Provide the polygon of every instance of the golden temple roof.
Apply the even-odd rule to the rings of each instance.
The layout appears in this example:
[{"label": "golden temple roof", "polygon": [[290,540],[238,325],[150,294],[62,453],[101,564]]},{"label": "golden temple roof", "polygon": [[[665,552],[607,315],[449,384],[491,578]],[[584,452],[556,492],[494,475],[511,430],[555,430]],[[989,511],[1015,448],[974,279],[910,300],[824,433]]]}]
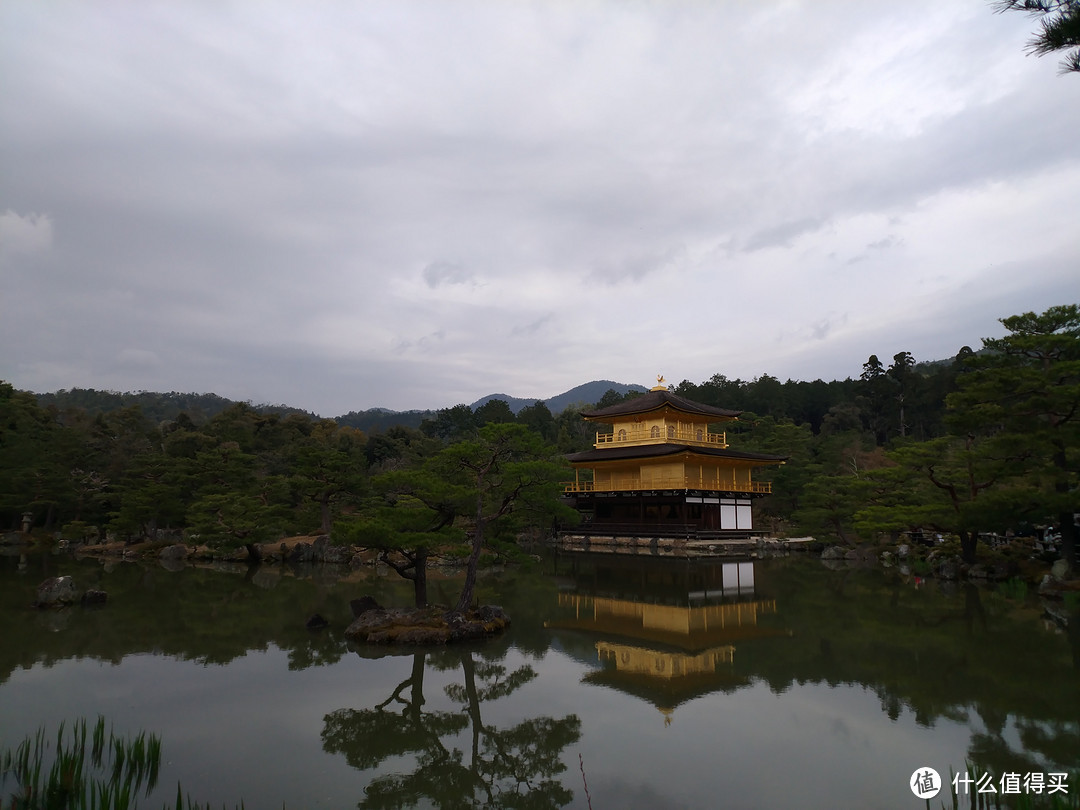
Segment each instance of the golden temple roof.
[{"label": "golden temple roof", "polygon": [[673,393],[665,388],[657,387],[642,395],[605,408],[582,413],[586,420],[605,421],[628,416],[648,413],[668,408],[690,415],[710,417],[717,421],[728,421],[736,418],[743,412],[714,407],[695,402]]}]

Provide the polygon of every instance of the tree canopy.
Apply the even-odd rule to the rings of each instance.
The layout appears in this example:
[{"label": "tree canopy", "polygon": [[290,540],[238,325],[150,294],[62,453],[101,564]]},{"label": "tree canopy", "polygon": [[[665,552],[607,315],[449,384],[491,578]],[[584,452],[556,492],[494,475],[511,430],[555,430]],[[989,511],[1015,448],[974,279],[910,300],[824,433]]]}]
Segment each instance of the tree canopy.
[{"label": "tree canopy", "polygon": [[1080,0],[999,0],[996,4],[999,11],[1023,11],[1039,19],[1039,31],[1029,42],[1029,53],[1040,56],[1064,50],[1068,51],[1061,62],[1062,73],[1073,72],[1080,72]]}]

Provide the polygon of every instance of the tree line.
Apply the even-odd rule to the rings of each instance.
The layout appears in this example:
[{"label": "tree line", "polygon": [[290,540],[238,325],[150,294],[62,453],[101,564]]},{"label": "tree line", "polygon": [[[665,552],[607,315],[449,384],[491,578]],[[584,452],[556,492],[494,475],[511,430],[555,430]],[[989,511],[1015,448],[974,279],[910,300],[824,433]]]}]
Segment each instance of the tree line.
[{"label": "tree line", "polygon": [[[1060,534],[1062,554],[1076,569],[1076,516],[1080,508],[1080,306],[1066,305],[1000,319],[1007,335],[984,340],[978,353],[965,346],[951,362],[919,366],[907,352],[896,354],[888,367],[871,354],[858,379],[837,383],[766,383],[777,395],[769,401],[758,396],[760,383],[744,387],[744,404],[772,409],[746,413],[727,431],[730,443],[738,448],[789,455],[789,462],[773,472],[773,495],[761,503],[763,515],[779,530],[794,530],[849,543],[902,532],[942,534],[958,538],[964,560],[974,562],[980,535],[1052,529]],[[725,408],[741,403],[725,380],[716,378],[701,386],[680,385],[678,390],[713,405],[712,397],[731,390]],[[813,401],[819,418],[776,408]],[[846,396],[831,402],[828,393],[845,389]],[[784,400],[785,391],[808,396]]]},{"label": "tree line", "polygon": [[[546,528],[570,517],[558,504],[558,480],[569,475],[560,457],[592,446],[596,430],[575,406],[554,415],[542,401],[515,413],[501,400],[431,411],[416,427],[397,424],[372,433],[293,409],[261,409],[235,402],[209,416],[199,403],[161,419],[135,402],[108,409],[47,401],[0,383],[0,526],[19,530],[24,522],[75,541],[109,532],[119,539],[155,538],[163,530],[181,531],[207,545],[248,548],[291,534],[330,533],[335,540],[393,549],[389,557],[409,576],[430,550],[457,543],[470,560],[483,544],[504,540],[528,523]],[[723,425],[732,448],[788,456],[788,463],[770,471],[774,494],[758,503],[760,525],[852,543],[888,533],[919,530],[956,536],[971,560],[980,534],[1052,525],[1060,530],[1066,554],[1074,563],[1080,438],[1080,310],[1075,304],[1004,318],[1005,338],[986,339],[978,352],[964,346],[951,360],[927,363],[899,351],[888,362],[870,354],[858,377],[829,382],[780,381],[766,374],[746,382],[718,374],[698,384],[683,380],[673,392],[702,403],[745,412],[738,422]],[[611,391],[592,407],[605,407],[632,396]]]}]

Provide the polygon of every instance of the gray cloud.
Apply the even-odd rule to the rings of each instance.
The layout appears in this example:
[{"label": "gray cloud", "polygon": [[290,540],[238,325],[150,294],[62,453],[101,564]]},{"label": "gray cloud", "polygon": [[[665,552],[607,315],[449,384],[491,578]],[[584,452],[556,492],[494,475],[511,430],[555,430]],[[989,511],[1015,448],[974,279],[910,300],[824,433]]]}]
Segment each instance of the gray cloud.
[{"label": "gray cloud", "polygon": [[871,250],[886,250],[902,244],[902,240],[893,235],[890,235],[870,243],[866,247]]},{"label": "gray cloud", "polygon": [[809,217],[790,222],[786,222],[764,229],[753,234],[748,238],[744,246],[745,251],[754,251],[774,247],[790,247],[799,236],[819,230],[825,223],[824,219]]},{"label": "gray cloud", "polygon": [[48,251],[52,247],[53,237],[52,222],[50,216],[34,213],[22,214],[9,210],[0,213],[0,261],[17,256],[33,255]]},{"label": "gray cloud", "polygon": [[534,335],[544,329],[556,319],[554,313],[549,313],[531,322],[513,327],[511,334],[515,336],[529,336]]},{"label": "gray cloud", "polygon": [[588,277],[590,281],[597,281],[604,284],[615,284],[626,281],[637,282],[675,265],[685,257],[685,250],[681,248],[672,248],[660,253],[639,253],[621,256],[615,259],[601,259],[596,261]]},{"label": "gray cloud", "polygon": [[459,264],[445,261],[438,261],[430,264],[424,268],[422,275],[426,284],[433,289],[444,284],[464,284],[472,280],[472,274]]}]

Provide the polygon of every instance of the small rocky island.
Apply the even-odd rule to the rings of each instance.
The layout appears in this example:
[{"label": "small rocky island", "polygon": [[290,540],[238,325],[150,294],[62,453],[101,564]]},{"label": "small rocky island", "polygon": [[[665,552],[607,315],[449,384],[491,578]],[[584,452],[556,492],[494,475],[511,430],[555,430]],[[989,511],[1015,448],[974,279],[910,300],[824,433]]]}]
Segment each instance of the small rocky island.
[{"label": "small rocky island", "polygon": [[497,634],[511,624],[509,617],[500,606],[487,605],[474,608],[463,614],[449,612],[443,607],[433,606],[425,608],[384,608],[369,597],[352,601],[354,620],[346,630],[344,635],[351,641],[378,644],[417,645],[437,645],[483,639]]},{"label": "small rocky island", "polygon": [[37,589],[36,598],[32,606],[39,609],[62,608],[79,602],[85,606],[102,605],[107,602],[108,596],[106,592],[95,589],[80,590],[71,576],[49,577],[40,584]]}]

